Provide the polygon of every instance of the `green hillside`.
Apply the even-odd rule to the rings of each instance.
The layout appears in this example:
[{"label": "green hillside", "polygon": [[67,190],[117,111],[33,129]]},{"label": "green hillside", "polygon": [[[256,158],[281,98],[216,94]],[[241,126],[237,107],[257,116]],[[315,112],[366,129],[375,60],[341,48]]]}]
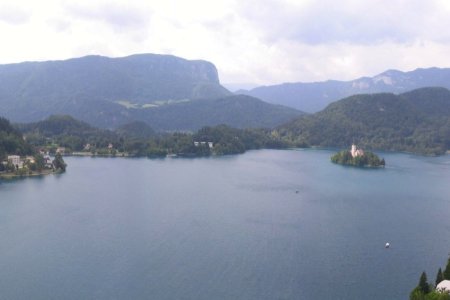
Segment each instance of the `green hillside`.
[{"label": "green hillside", "polygon": [[10,154],[25,155],[32,154],[33,150],[31,146],[24,140],[21,133],[17,129],[13,128],[8,120],[4,118],[0,117],[0,161],[5,159],[6,155]]},{"label": "green hillside", "polygon": [[425,154],[442,154],[450,149],[450,91],[443,88],[423,88],[399,95],[389,94],[357,95],[349,97],[331,104],[325,109],[315,114],[304,116],[278,128],[278,132],[284,139],[297,145],[310,146],[347,148],[353,141],[363,148],[402,151],[407,151]]},{"label": "green hillside", "polygon": [[70,135],[74,135],[81,136],[87,132],[98,131],[88,124],[84,122],[75,119],[69,115],[53,115],[44,120],[34,123],[18,124],[17,127],[20,131],[27,133],[34,132],[39,133],[45,136]]},{"label": "green hillside", "polygon": [[84,122],[78,120],[68,115],[53,115],[44,120],[32,123],[18,124],[16,126],[25,136],[28,142],[34,146],[41,146],[51,144],[55,142],[60,146],[67,147],[73,150],[79,150],[83,149],[84,145],[88,143],[95,144],[101,147],[107,147],[108,144],[112,142],[117,142],[119,138],[116,133],[108,130],[100,129],[94,127]]},{"label": "green hillside", "polygon": [[[156,133],[145,122],[135,122],[122,126],[114,131],[95,128],[70,116],[64,115],[60,116],[52,116],[45,120],[33,123],[17,125],[32,145],[38,148],[45,148],[51,152],[55,151],[57,147],[65,147],[66,153],[83,151],[87,154],[92,153],[103,155],[114,155],[125,152],[131,156],[165,156],[169,154],[176,154],[182,156],[199,156],[233,154],[244,152],[249,149],[272,148],[282,148],[287,146],[276,136],[272,135],[270,129],[238,129],[223,125],[211,127],[204,127],[195,133],[178,132],[170,133]],[[210,147],[206,142],[212,142],[215,147]],[[195,142],[202,142],[204,143],[196,146]],[[85,147],[89,143],[89,148]]]},{"label": "green hillside", "polygon": [[143,121],[156,130],[183,131],[187,130],[194,131],[205,126],[212,126],[223,124],[238,128],[271,128],[277,126],[303,114],[302,112],[291,108],[270,104],[249,96],[239,95],[216,99],[189,101],[134,111],[136,119]]},{"label": "green hillside", "polygon": [[120,114],[123,110],[116,103],[120,101],[143,105],[150,104],[160,101],[190,99],[217,98],[232,94],[220,85],[216,68],[212,63],[199,60],[192,61],[168,55],[142,54],[119,58],[111,58],[99,56],[89,56],[61,61],[29,62],[14,64],[0,65],[0,104],[3,108],[2,115],[16,122],[38,121],[53,114],[70,114],[80,119],[84,116],[84,120],[94,124],[97,118],[104,119],[113,124],[116,118],[121,119]]},{"label": "green hillside", "polygon": [[128,123],[121,126],[114,131],[118,134],[118,135],[122,137],[143,138],[148,138],[152,137],[156,135],[155,131],[146,123],[141,121],[133,121],[135,122]]},{"label": "green hillside", "polygon": [[62,61],[30,62],[16,64],[0,65],[0,104],[2,108],[2,115],[15,122],[34,122],[42,120],[52,115],[69,115],[97,127],[112,129],[137,121],[144,122],[156,130],[168,131],[179,130],[195,130],[204,126],[224,124],[234,127],[273,127],[286,122],[302,113],[294,109],[266,103],[260,100],[246,96],[234,96],[220,84],[216,68],[212,63],[199,60],[192,61],[168,55],[142,54],[119,58],[112,58],[97,56],[90,56]]}]

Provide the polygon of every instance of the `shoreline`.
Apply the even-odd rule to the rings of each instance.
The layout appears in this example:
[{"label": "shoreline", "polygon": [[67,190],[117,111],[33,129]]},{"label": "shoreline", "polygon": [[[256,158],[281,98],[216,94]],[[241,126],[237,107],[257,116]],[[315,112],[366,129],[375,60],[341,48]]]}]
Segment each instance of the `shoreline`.
[{"label": "shoreline", "polygon": [[9,180],[17,179],[21,178],[34,177],[45,176],[53,174],[60,174],[64,172],[53,170],[48,170],[50,171],[34,172],[25,174],[7,173],[0,173],[0,179]]},{"label": "shoreline", "polygon": [[384,169],[385,167],[385,165],[373,166],[375,165],[364,165],[360,166],[352,164],[340,163],[331,161],[333,164],[347,167],[351,167],[363,169]]}]

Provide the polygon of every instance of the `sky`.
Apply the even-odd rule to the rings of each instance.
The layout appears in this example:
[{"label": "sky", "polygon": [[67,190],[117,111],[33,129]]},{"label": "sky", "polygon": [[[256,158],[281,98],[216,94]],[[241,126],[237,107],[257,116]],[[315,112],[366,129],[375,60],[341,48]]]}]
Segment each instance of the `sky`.
[{"label": "sky", "polygon": [[82,0],[74,1],[52,0],[29,1],[13,0],[0,0],[0,64],[30,61],[58,60],[89,55],[102,55],[112,57],[119,57],[140,53],[170,54],[189,59],[201,59],[210,61],[216,65],[222,83],[245,86],[278,84],[285,82],[308,82],[328,80],[349,80],[364,76],[372,76],[389,69],[408,71],[423,67],[450,67],[450,0],[363,0],[342,0],[338,1],[316,0],[195,0],[184,1],[164,0],[157,1],[143,0]]}]

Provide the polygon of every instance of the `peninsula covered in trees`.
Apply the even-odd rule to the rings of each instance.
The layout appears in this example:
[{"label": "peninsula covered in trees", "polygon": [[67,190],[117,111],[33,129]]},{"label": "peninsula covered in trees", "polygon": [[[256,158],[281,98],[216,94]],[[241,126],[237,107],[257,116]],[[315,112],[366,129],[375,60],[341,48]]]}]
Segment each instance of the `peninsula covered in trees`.
[{"label": "peninsula covered in trees", "polygon": [[11,125],[7,119],[0,118],[0,178],[11,178],[27,176],[43,175],[58,172],[64,172],[67,166],[62,157],[61,153],[56,153],[53,161],[47,153],[34,147],[23,138],[22,133]]},{"label": "peninsula covered in trees", "polygon": [[331,157],[331,161],[338,164],[354,166],[361,167],[385,167],[385,160],[380,158],[375,154],[371,152],[365,151],[356,148],[356,145],[353,144],[350,151],[346,150],[337,153]]},{"label": "peninsula covered in trees", "polygon": [[172,156],[191,157],[216,155],[239,154],[251,149],[272,148],[287,148],[288,144],[284,143],[271,129],[239,129],[230,127],[226,125],[220,125],[212,127],[204,127],[196,132],[156,132],[144,122],[135,122],[121,126],[114,131],[96,128],[86,123],[67,115],[54,115],[45,120],[34,123],[22,124],[17,125],[29,143],[34,147],[53,153],[60,152],[67,155],[118,156],[149,157],[159,157]]}]

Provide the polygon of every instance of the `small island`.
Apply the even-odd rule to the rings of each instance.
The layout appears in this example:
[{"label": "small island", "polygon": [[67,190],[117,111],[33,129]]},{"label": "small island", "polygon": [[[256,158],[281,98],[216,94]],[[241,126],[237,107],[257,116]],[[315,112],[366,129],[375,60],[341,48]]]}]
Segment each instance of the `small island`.
[{"label": "small island", "polygon": [[350,151],[346,150],[338,152],[331,157],[331,161],[334,163],[345,165],[360,167],[367,167],[372,168],[385,167],[385,160],[382,158],[381,160],[376,154],[367,151],[363,151],[363,149],[359,149],[353,144]]}]

